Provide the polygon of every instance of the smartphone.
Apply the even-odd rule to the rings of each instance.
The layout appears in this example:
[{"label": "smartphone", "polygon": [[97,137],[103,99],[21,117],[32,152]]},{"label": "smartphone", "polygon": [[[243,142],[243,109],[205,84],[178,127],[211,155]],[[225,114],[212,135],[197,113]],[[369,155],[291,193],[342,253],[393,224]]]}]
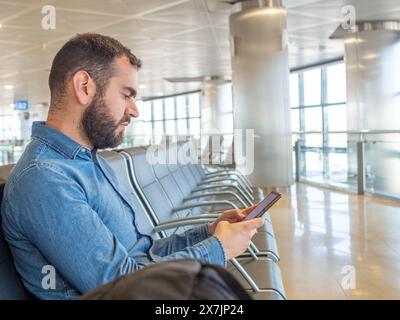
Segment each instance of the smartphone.
[{"label": "smartphone", "polygon": [[270,208],[283,196],[279,193],[274,191],[272,191],[268,196],[261,201],[242,221],[244,221],[260,217]]}]

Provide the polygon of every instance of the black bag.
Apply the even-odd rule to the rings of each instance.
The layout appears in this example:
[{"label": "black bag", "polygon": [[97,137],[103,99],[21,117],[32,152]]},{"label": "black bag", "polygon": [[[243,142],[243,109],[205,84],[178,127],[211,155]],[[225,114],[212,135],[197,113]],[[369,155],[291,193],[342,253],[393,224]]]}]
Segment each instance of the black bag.
[{"label": "black bag", "polygon": [[206,263],[198,260],[172,260],[147,266],[143,269],[121,277],[117,279],[99,287],[84,295],[81,299],[102,300],[194,300],[200,299],[205,300],[251,300],[252,298],[241,285],[227,270],[220,266]]}]

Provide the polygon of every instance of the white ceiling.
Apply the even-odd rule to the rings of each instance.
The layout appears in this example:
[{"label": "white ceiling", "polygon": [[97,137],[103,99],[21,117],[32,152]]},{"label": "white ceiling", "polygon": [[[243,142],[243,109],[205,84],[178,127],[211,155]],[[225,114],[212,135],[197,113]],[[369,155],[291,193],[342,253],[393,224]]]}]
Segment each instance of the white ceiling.
[{"label": "white ceiling", "polygon": [[[139,81],[147,87],[138,93],[143,96],[153,96],[159,93],[168,94],[196,89],[200,88],[200,83],[169,83],[163,78],[184,77],[194,77],[220,75],[230,77],[230,57],[228,20],[232,6],[221,0],[44,0],[0,0],[0,91],[0,106],[6,104],[8,100],[29,100],[31,104],[49,101],[47,82],[49,69],[54,55],[64,42],[75,34],[92,31],[110,35],[118,39],[142,59],[144,64]],[[283,2],[288,10],[289,60],[291,67],[297,67],[343,56],[343,42],[339,40],[329,40],[328,38],[340,23],[341,9],[346,3],[356,6],[357,19],[400,19],[400,0],[287,0]],[[51,4],[56,8],[57,18],[56,29],[46,31],[41,28],[42,15],[41,10],[44,4]],[[13,85],[13,90],[5,89],[5,85]]]}]

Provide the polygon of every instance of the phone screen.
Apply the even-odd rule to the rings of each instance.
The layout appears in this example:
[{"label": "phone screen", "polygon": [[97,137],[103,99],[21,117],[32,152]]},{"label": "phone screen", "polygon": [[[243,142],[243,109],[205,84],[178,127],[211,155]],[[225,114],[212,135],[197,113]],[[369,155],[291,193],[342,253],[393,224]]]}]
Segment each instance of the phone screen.
[{"label": "phone screen", "polygon": [[243,220],[243,221],[248,220],[262,216],[267,210],[271,207],[281,198],[281,194],[278,193],[273,191],[256,206]]}]

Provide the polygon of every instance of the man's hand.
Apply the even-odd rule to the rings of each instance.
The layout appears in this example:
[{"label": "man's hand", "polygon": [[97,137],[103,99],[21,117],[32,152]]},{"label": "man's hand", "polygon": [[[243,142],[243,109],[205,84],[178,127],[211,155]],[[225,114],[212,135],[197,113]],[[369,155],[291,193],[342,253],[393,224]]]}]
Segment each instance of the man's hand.
[{"label": "man's hand", "polygon": [[253,206],[240,210],[236,209],[224,211],[215,221],[209,224],[210,234],[214,235],[215,230],[218,223],[222,221],[226,221],[230,223],[233,223],[242,221],[257,205],[253,205]]},{"label": "man's hand", "polygon": [[221,242],[225,253],[226,258],[229,260],[238,256],[244,252],[249,247],[251,239],[255,234],[257,229],[264,225],[265,219],[264,217],[257,218],[246,221],[233,223],[229,223],[228,221],[220,221],[217,225],[214,234]]}]

